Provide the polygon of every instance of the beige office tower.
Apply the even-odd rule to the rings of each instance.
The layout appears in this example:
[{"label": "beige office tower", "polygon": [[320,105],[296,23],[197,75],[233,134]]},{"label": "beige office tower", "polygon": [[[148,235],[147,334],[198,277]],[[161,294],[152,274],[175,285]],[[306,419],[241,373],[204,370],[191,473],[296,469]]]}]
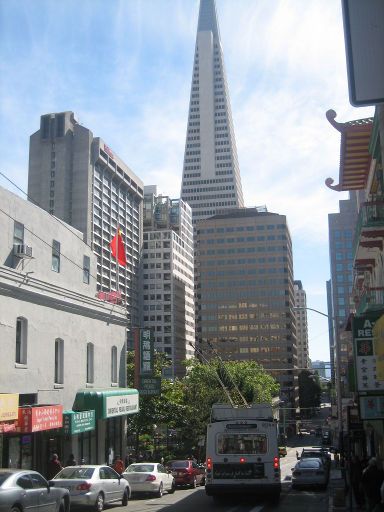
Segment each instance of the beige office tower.
[{"label": "beige office tower", "polygon": [[309,368],[310,366],[308,339],[308,331],[307,310],[306,293],[300,280],[295,280],[294,283],[295,305],[296,330],[297,332],[297,345],[298,367],[301,368]]},{"label": "beige office tower", "polygon": [[182,181],[181,198],[192,207],[193,225],[198,221],[229,209],[243,207],[244,204],[228,88],[226,77],[215,4],[215,0],[200,0],[200,6],[190,98],[189,112]]},{"label": "beige office tower", "polygon": [[253,360],[258,362],[279,381],[281,388],[280,398],[286,403],[289,410],[289,417],[294,417],[293,411],[298,405],[296,328],[294,310],[295,303],[291,238],[285,216],[253,208],[242,208],[214,216],[196,224],[195,274],[197,310],[196,318],[197,328],[197,344],[207,358],[218,354],[225,360]]}]

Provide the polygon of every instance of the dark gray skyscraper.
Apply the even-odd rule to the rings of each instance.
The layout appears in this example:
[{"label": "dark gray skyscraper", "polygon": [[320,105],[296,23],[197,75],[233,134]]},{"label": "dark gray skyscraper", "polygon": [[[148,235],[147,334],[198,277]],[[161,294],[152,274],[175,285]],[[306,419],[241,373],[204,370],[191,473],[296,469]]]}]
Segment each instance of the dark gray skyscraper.
[{"label": "dark gray skyscraper", "polygon": [[184,161],[181,198],[191,206],[193,215],[193,223],[226,210],[244,206],[243,197],[227,82],[226,78],[215,4],[215,0],[200,0],[200,7],[192,79],[187,134]]}]

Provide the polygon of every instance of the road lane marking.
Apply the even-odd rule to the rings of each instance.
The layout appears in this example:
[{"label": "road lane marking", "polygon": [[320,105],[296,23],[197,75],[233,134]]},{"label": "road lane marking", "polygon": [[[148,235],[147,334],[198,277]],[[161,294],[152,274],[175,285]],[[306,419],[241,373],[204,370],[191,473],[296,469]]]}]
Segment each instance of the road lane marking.
[{"label": "road lane marking", "polygon": [[264,506],[260,505],[261,506],[257,506],[251,509],[249,512],[259,512],[263,510]]}]

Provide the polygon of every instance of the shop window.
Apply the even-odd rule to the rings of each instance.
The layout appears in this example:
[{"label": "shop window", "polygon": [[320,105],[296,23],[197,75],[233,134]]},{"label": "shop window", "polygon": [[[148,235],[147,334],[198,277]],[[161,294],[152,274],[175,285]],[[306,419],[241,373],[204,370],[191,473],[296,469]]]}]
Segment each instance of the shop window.
[{"label": "shop window", "polygon": [[18,317],[16,323],[16,345],[15,362],[18,364],[27,365],[27,330],[28,324],[28,320],[22,317]]},{"label": "shop window", "polygon": [[64,341],[61,339],[55,339],[55,351],[54,382],[56,384],[64,384]]},{"label": "shop window", "polygon": [[115,346],[114,345],[111,349],[111,382],[113,383],[117,383],[117,347]]},{"label": "shop window", "polygon": [[87,366],[86,370],[87,376],[86,382],[90,384],[94,382],[94,346],[92,343],[88,343],[87,346]]}]

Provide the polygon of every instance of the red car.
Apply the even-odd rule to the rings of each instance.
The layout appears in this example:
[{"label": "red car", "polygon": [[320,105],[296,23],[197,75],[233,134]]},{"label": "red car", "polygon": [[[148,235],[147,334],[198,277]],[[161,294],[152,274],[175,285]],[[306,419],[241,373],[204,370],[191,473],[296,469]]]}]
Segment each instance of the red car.
[{"label": "red car", "polygon": [[205,481],[205,469],[192,460],[173,460],[168,462],[168,466],[172,473],[175,479],[176,486],[189,486],[194,488],[198,485],[204,485]]}]

